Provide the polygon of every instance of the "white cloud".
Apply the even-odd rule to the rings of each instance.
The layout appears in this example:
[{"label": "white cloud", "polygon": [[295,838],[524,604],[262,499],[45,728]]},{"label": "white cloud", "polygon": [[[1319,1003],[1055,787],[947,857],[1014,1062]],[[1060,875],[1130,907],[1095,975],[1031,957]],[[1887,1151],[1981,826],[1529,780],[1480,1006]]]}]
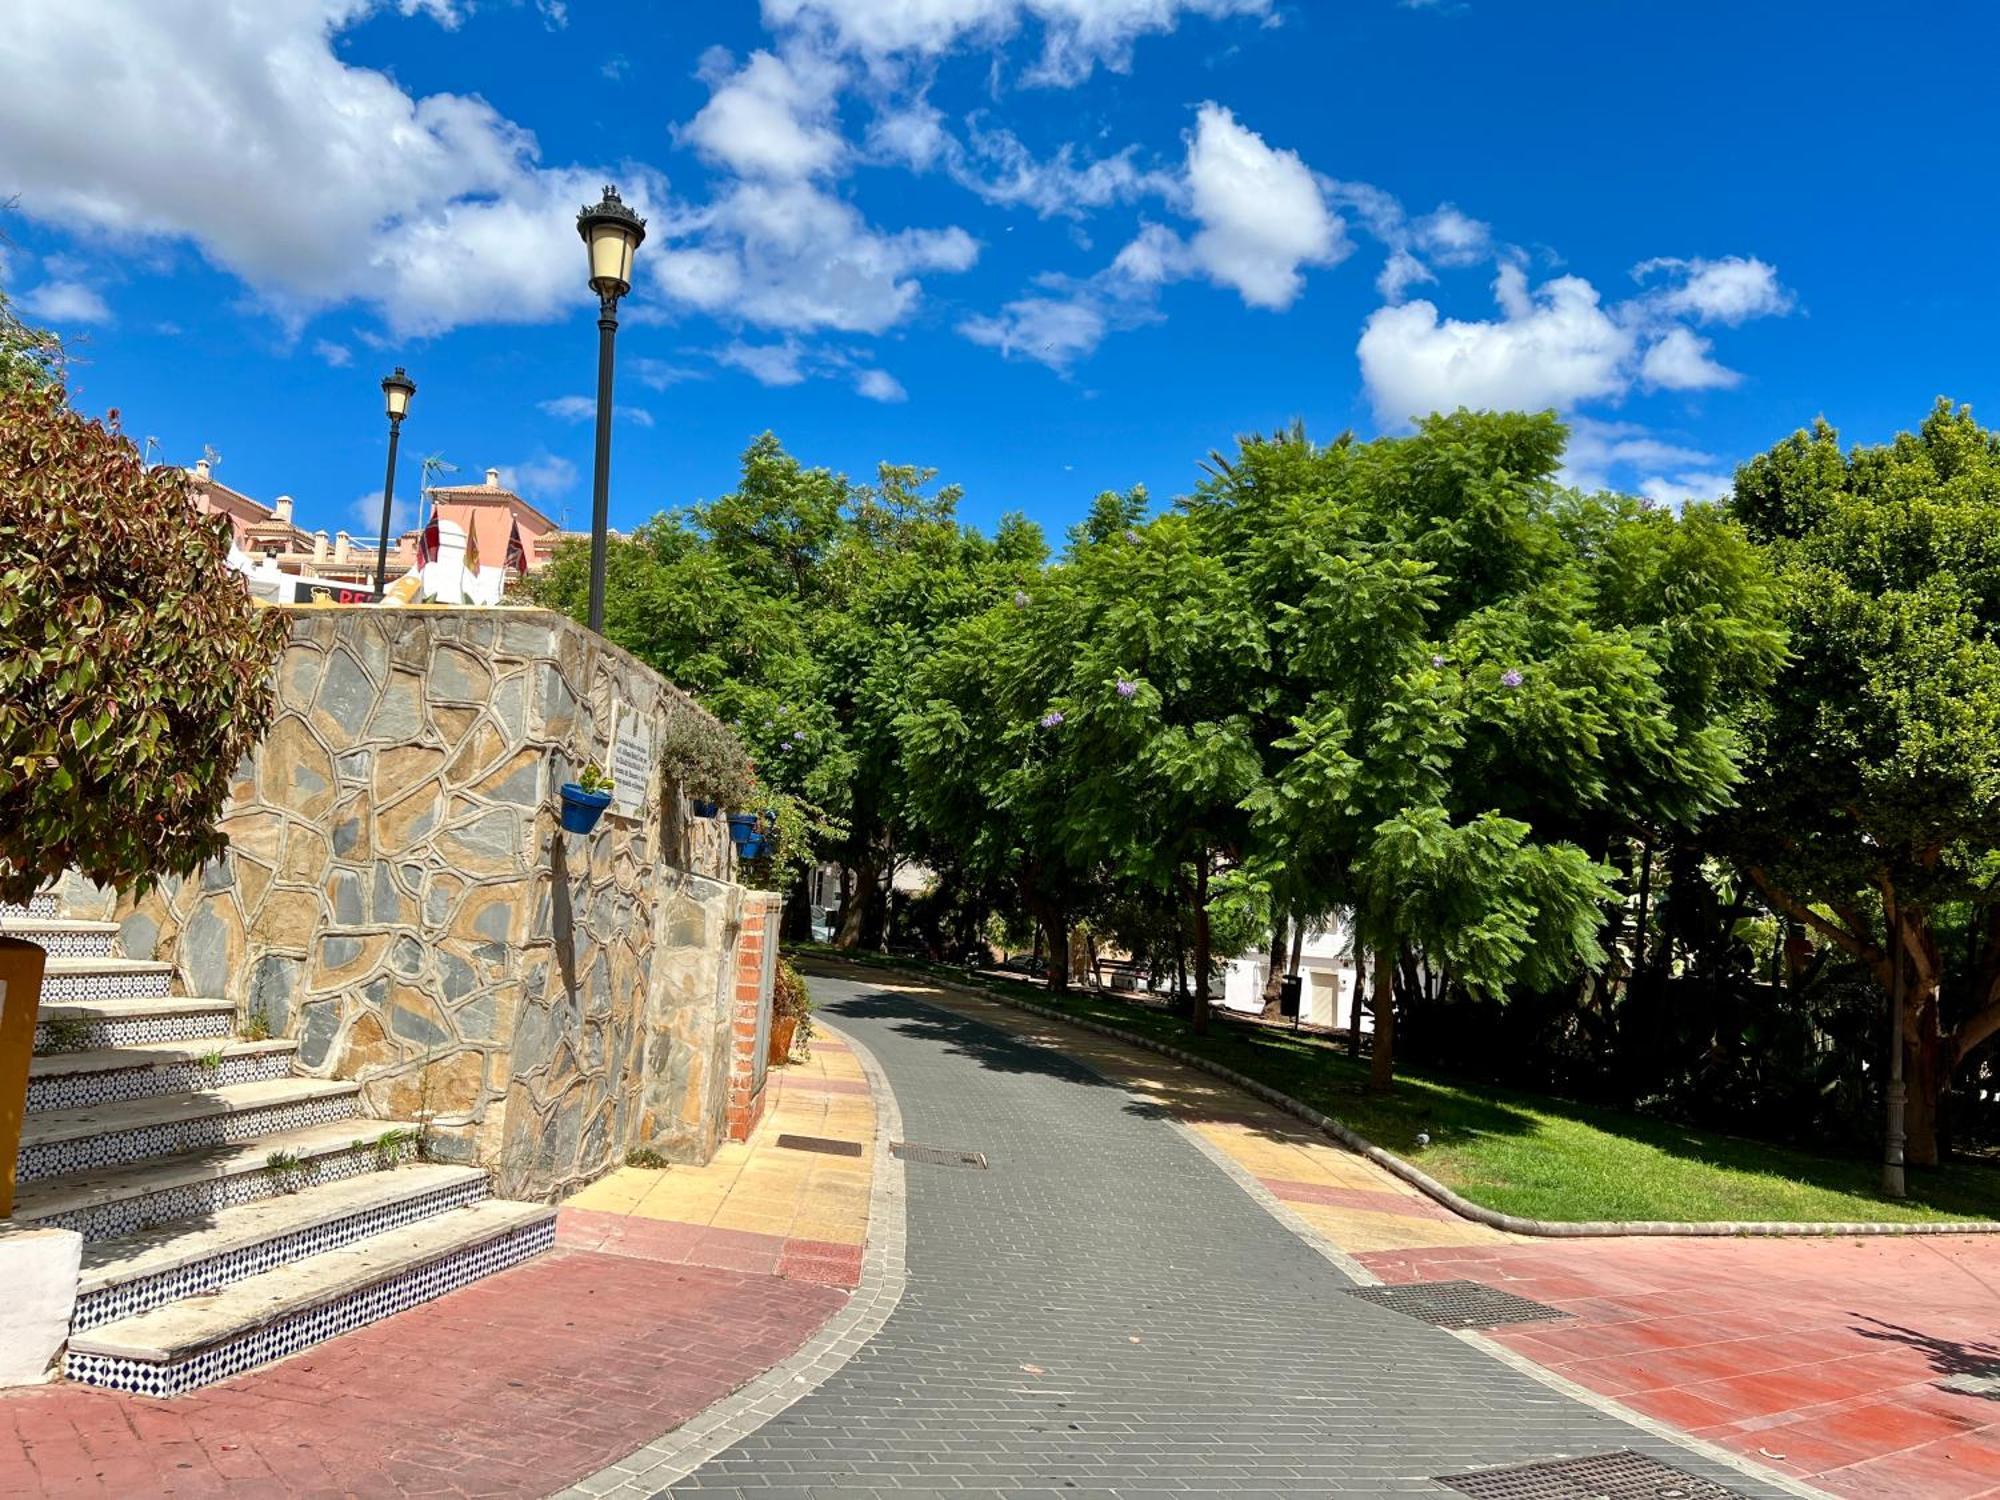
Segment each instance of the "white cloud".
[{"label": "white cloud", "polygon": [[635,378],[653,390],[664,390],[676,384],[708,378],[706,371],[649,357],[636,357],[629,362]]},{"label": "white cloud", "polygon": [[318,339],[313,346],[313,352],[329,366],[335,368],[344,368],[352,364],[352,352],[347,346],[325,339]]},{"label": "white cloud", "polygon": [[1661,389],[1690,390],[1726,388],[1739,384],[1743,376],[1710,359],[1711,342],[1683,326],[1674,326],[1647,349],[1640,366],[1641,378],[1649,385]]},{"label": "white cloud", "polygon": [[79,282],[67,281],[47,281],[19,295],[17,302],[21,313],[30,318],[57,325],[106,323],[112,320],[111,309],[97,292]]},{"label": "white cloud", "polygon": [[720,317],[783,330],[833,329],[846,332],[878,332],[908,317],[921,298],[920,273],[965,271],[977,259],[978,243],[960,227],[882,232],[869,225],[853,205],[806,182],[739,181],[704,208],[688,213],[666,231],[672,246],[650,260],[655,282],[671,300]]},{"label": "white cloud", "polygon": [[536,10],[541,16],[547,29],[553,31],[566,29],[569,21],[568,5],[567,0],[535,0]]},{"label": "white cloud", "polygon": [[1663,275],[1669,283],[1651,295],[1651,304],[1666,316],[1692,315],[1698,322],[1735,326],[1754,318],[1785,315],[1796,303],[1792,293],[1779,282],[1775,268],[1755,257],[1728,256],[1717,259],[1654,258],[1634,267],[1633,276],[1642,282]]},{"label": "white cloud", "polygon": [[972,342],[999,350],[1004,355],[1033,359],[1059,371],[1067,369],[1074,361],[1094,351],[1111,328],[1104,305],[1088,295],[1073,297],[1030,296],[1007,303],[997,315],[976,315],[960,322],[959,331]]},{"label": "white cloud", "polygon": [[[352,534],[377,539],[382,518],[382,492],[378,489],[358,497],[349,508],[355,523]],[[418,524],[418,496],[405,494],[392,497],[390,535],[392,539]]]},{"label": "white cloud", "polygon": [[1262,137],[1239,124],[1231,111],[1212,102],[1201,105],[1187,155],[1186,184],[1191,211],[1202,226],[1189,244],[1194,259],[1213,280],[1236,288],[1249,305],[1279,310],[1290,305],[1302,288],[1301,266],[1333,264],[1350,252],[1341,221],[1328,207],[1317,180],[1295,152],[1268,147]]},{"label": "white cloud", "polygon": [[1243,16],[1274,18],[1273,0],[763,0],[762,12],[768,24],[816,32],[843,51],[859,54],[878,70],[901,61],[933,58],[967,44],[998,45],[1029,23],[1039,24],[1043,45],[1040,57],[1026,81],[1067,87],[1085,81],[1098,64],[1117,72],[1130,69],[1132,46],[1141,36],[1172,32],[1183,14],[1215,18]]},{"label": "white cloud", "polygon": [[868,368],[857,373],[855,384],[857,392],[868,399],[885,403],[899,403],[908,400],[908,393],[901,383],[891,374],[878,368]]},{"label": "white cloud", "polygon": [[533,457],[499,467],[501,485],[541,507],[543,498],[564,495],[574,488],[579,476],[578,468],[570,459],[544,452]]},{"label": "white cloud", "polygon": [[1713,454],[1660,440],[1644,427],[1631,422],[1615,422],[1579,416],[1569,419],[1570,439],[1564,454],[1563,482],[1581,489],[1594,490],[1612,487],[1614,472],[1634,473],[1675,468],[1689,470],[1716,462]]},{"label": "white cloud", "polygon": [[1687,500],[1713,501],[1725,498],[1733,492],[1734,478],[1729,473],[1690,471],[1669,477],[1661,476],[1646,479],[1639,487],[1640,494],[1659,504],[1677,506]]},{"label": "white cloud", "polygon": [[[544,413],[564,422],[581,423],[594,420],[597,408],[594,398],[582,395],[564,395],[539,402],[538,407]],[[640,427],[650,428],[655,424],[652,415],[647,409],[615,403],[612,412],[617,419],[628,421]]]},{"label": "white cloud", "polygon": [[1487,223],[1470,218],[1448,202],[1413,225],[1416,243],[1440,265],[1461,266],[1475,264],[1493,254],[1491,227]]},{"label": "white cloud", "polygon": [[984,128],[974,119],[963,144],[932,122],[935,135],[900,142],[913,166],[916,157],[927,151],[933,159],[941,157],[951,179],[986,202],[1002,206],[1025,206],[1041,217],[1082,217],[1087,210],[1173,190],[1168,176],[1140,168],[1134,161],[1138,149],[1132,146],[1110,157],[1085,158],[1074,143],[1064,143],[1050,158],[1038,160],[1013,132],[1003,127]]},{"label": "white cloud", "polygon": [[1398,249],[1391,252],[1376,280],[1377,291],[1388,303],[1400,302],[1410,287],[1417,284],[1436,281],[1436,276],[1424,262],[1406,249]]},{"label": "white cloud", "polygon": [[1358,348],[1363,375],[1376,411],[1386,421],[1398,423],[1433,411],[1472,408],[1538,409],[1619,395],[1627,388],[1636,335],[1605,312],[1594,287],[1580,277],[1557,277],[1530,292],[1524,270],[1512,263],[1501,268],[1493,288],[1503,316],[1489,322],[1443,319],[1434,303],[1423,300],[1378,309],[1367,321]]},{"label": "white cloud", "polygon": [[[370,12],[369,0],[273,0],[220,8],[206,0],[95,0],[89,5],[14,6],[0,57],[0,137],[8,140],[8,186],[26,213],[49,222],[79,222],[104,231],[191,241],[291,316],[348,298],[374,302],[401,332],[429,333],[467,322],[536,321],[578,302],[580,253],[572,226],[576,206],[604,180],[598,171],[543,169],[534,138],[481,99],[444,92],[416,98],[383,72],[347,64],[334,51],[335,38]],[[404,0],[399,9],[455,25],[463,7],[440,0]]]},{"label": "white cloud", "polygon": [[738,70],[726,50],[712,49],[703,59],[701,75],[711,88],[711,99],[678,134],[709,160],[740,174],[784,179],[811,176],[831,170],[842,162],[847,150],[835,117],[835,101],[844,78],[841,68],[803,47],[794,47],[781,57],[768,51],[755,51]]},{"label": "white cloud", "polygon": [[766,386],[790,386],[803,383],[808,377],[806,366],[808,350],[799,340],[789,338],[777,344],[755,345],[736,340],[715,352],[715,358],[724,365],[744,371]]}]

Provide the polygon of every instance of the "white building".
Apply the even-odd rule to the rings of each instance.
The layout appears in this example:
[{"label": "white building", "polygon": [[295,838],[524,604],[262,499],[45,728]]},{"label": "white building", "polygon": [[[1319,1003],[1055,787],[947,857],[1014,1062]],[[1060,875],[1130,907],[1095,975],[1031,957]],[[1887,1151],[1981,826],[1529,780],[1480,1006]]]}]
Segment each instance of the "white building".
[{"label": "white building", "polygon": [[[1355,972],[1349,928],[1343,920],[1324,930],[1308,929],[1301,944],[1298,971],[1302,980],[1300,1020],[1307,1025],[1345,1031],[1352,1025],[1355,993]],[[1269,971],[1268,942],[1262,949],[1227,962],[1222,1003],[1228,1009],[1251,1013],[1262,1012],[1264,988]],[[1359,1020],[1362,1032],[1372,1032],[1372,1018],[1364,1009]]]}]

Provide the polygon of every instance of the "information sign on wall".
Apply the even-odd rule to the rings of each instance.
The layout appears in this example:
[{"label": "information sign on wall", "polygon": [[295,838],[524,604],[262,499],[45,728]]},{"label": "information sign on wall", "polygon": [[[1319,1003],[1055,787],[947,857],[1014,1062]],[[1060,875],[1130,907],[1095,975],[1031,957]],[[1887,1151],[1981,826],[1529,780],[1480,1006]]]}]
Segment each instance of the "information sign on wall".
[{"label": "information sign on wall", "polygon": [[611,812],[633,819],[641,816],[655,773],[654,749],[650,725],[642,714],[622,705],[618,711],[608,771],[614,782]]}]

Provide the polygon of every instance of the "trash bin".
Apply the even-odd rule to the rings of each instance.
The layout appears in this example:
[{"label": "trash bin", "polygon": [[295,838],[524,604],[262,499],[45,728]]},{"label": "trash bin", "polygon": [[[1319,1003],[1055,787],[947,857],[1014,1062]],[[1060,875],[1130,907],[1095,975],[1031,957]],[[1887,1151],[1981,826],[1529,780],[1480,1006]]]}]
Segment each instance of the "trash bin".
[{"label": "trash bin", "polygon": [[1302,977],[1296,973],[1281,978],[1279,994],[1279,1013],[1282,1018],[1297,1020],[1301,1011]]}]

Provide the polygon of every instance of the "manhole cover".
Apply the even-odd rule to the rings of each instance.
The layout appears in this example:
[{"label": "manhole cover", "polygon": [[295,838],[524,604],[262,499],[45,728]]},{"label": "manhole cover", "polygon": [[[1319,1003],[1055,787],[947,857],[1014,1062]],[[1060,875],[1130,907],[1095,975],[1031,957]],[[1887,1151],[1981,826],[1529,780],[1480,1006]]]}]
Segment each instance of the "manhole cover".
[{"label": "manhole cover", "polygon": [[980,1152],[921,1145],[904,1142],[893,1142],[890,1153],[898,1158],[910,1162],[985,1169],[988,1164],[985,1155]]},{"label": "manhole cover", "polygon": [[777,1147],[834,1155],[860,1157],[864,1152],[861,1143],[834,1139],[781,1133],[776,1140]]},{"label": "manhole cover", "polygon": [[1623,1449],[1612,1453],[1509,1466],[1438,1478],[1436,1482],[1477,1500],[1747,1500],[1741,1492],[1687,1473],[1648,1456]]},{"label": "manhole cover", "polygon": [[1442,1328],[1463,1329],[1564,1318],[1570,1316],[1562,1311],[1477,1282],[1461,1280],[1354,1288],[1347,1289],[1349,1294]]}]

